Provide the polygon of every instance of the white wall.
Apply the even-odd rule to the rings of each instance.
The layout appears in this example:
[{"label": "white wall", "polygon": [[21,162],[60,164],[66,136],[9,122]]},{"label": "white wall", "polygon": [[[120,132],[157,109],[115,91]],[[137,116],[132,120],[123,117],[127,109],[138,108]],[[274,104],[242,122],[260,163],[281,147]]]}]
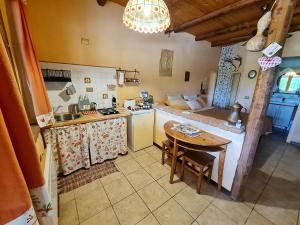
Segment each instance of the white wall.
[{"label": "white wall", "polygon": [[[92,102],[97,102],[97,108],[111,107],[111,100],[113,96],[116,96],[116,91],[109,91],[106,84],[112,84],[116,85],[115,69],[111,68],[94,67],[88,66],[71,65],[67,64],[47,63],[41,63],[41,67],[44,69],[71,70],[71,74],[72,82],[46,82],[46,86],[50,101],[53,107],[61,106],[57,112],[68,112],[68,105],[78,103],[78,99],[80,95],[87,95],[91,103]],[[68,99],[60,97],[61,94],[65,93],[66,87],[71,86],[69,85],[73,84],[76,90],[76,94],[65,96],[70,98]],[[91,83],[87,84],[84,83],[85,76],[91,78]],[[86,92],[86,87],[92,87],[94,92]],[[103,99],[103,94],[108,94],[108,99]]]},{"label": "white wall", "polygon": [[[28,21],[37,53],[40,61],[60,62],[76,64],[93,65],[115,67],[120,67],[124,69],[138,69],[141,73],[140,78],[142,82],[140,86],[129,86],[117,89],[118,96],[121,101],[127,98],[133,98],[138,96],[141,90],[147,90],[154,96],[154,100],[163,100],[166,94],[182,94],[199,93],[201,81],[206,80],[211,72],[217,70],[220,48],[211,48],[209,43],[205,41],[197,42],[194,40],[194,36],[184,33],[173,34],[169,37],[163,33],[155,34],[143,34],[130,30],[123,25],[122,18],[124,7],[109,1],[104,7],[99,6],[95,0],[31,0],[27,2],[28,12]],[[162,48],[174,50],[173,77],[159,77],[159,61]],[[190,82],[184,82],[184,77],[185,71],[191,71]],[[89,39],[89,44],[81,43],[81,38]]]}]

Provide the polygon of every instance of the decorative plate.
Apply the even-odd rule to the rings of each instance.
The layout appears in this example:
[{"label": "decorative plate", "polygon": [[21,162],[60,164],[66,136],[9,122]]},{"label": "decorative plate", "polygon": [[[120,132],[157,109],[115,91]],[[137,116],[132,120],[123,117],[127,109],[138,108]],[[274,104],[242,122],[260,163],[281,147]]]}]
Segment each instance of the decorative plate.
[{"label": "decorative plate", "polygon": [[250,79],[252,79],[256,77],[257,73],[257,71],[255,70],[251,70],[250,72],[249,70],[248,77]]}]

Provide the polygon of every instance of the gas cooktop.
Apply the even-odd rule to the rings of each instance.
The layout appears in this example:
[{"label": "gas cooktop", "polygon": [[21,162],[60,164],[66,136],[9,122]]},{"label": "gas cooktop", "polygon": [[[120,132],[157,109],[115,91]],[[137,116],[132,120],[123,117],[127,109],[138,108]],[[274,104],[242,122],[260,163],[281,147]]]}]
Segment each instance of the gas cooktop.
[{"label": "gas cooktop", "polygon": [[118,114],[120,113],[116,110],[112,108],[105,108],[103,109],[98,109],[97,111],[103,115],[107,115]]}]

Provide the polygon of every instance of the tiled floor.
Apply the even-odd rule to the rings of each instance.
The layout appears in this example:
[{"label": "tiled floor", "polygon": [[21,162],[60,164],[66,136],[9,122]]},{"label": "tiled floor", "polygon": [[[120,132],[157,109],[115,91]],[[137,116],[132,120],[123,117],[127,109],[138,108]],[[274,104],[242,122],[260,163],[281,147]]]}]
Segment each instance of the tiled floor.
[{"label": "tiled floor", "polygon": [[141,151],[117,158],[116,163],[120,171],[95,181],[71,192],[61,195],[59,225],[180,225],[237,225],[241,224],[252,225],[300,225],[299,218],[300,194],[300,148],[284,143],[280,136],[272,134],[261,141],[256,157],[253,170],[248,181],[247,188],[244,194],[244,202],[234,202],[226,194],[217,192],[216,186],[204,182],[201,195],[195,193],[195,177],[187,172],[184,183],[178,180],[172,185],[168,182],[170,170],[168,165],[161,166],[161,151],[153,146]]}]

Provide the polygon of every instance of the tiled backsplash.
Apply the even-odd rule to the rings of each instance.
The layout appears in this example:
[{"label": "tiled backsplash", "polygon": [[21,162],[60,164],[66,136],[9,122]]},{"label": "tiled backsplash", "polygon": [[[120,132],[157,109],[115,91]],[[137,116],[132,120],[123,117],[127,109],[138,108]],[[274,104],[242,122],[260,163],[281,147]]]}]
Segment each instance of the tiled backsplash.
[{"label": "tiled backsplash", "polygon": [[[111,107],[112,101],[112,97],[116,97],[116,90],[109,89],[107,85],[113,85],[113,86],[117,84],[116,77],[116,72],[114,68],[110,68],[87,66],[75,65],[67,64],[51,63],[41,62],[42,69],[70,70],[71,70],[71,74],[72,82],[45,82],[47,90],[52,106],[52,107],[56,107],[61,106],[57,112],[67,112],[69,104],[77,104],[79,96],[82,95],[82,96],[87,95],[91,103],[92,102],[97,102],[97,108]],[[72,85],[74,85],[76,93],[70,95],[66,95],[66,88]],[[90,78],[90,83],[85,83],[84,80],[86,78]],[[107,95],[108,99],[103,99]]]}]

